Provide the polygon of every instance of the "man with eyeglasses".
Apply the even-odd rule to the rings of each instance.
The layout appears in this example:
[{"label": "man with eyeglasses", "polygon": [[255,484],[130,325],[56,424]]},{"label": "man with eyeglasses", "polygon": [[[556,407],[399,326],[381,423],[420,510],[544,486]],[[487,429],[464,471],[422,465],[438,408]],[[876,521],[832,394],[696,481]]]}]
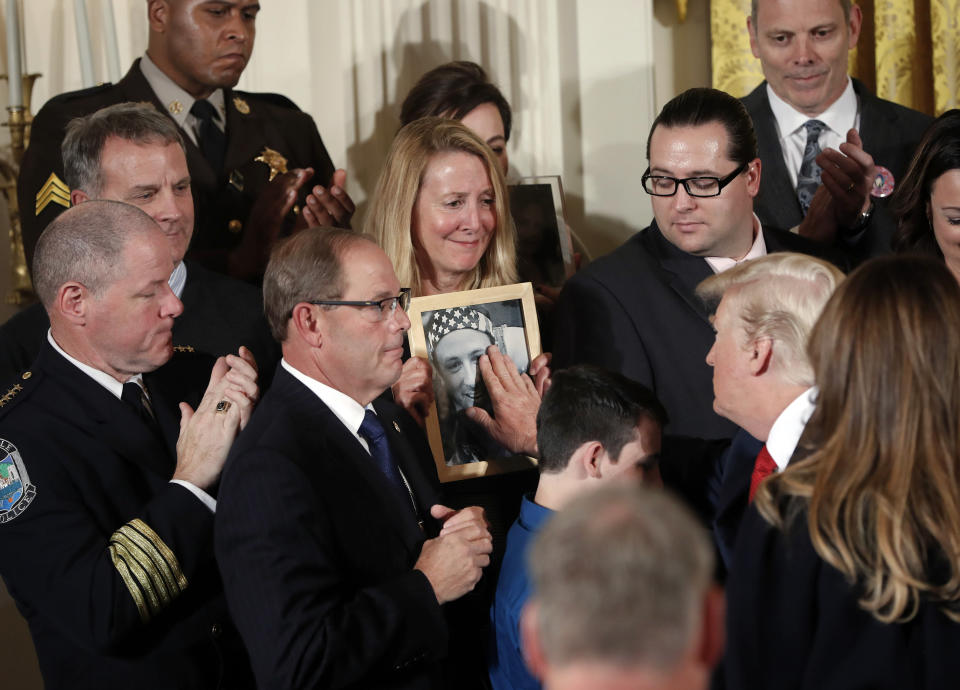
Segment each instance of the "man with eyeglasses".
[{"label": "man with eyeglasses", "polygon": [[455,511],[440,504],[437,474],[420,428],[404,410],[378,397],[399,378],[410,290],[401,288],[386,254],[368,236],[327,228],[301,232],[276,245],[264,277],[265,313],[284,354],[272,385],[228,459],[219,490],[215,546],[230,609],[250,653],[255,673],[261,687],[343,687],[424,688],[444,687],[440,664],[446,653],[449,635],[443,605],[459,598],[475,587],[493,545],[480,508]]},{"label": "man with eyeglasses", "polygon": [[[609,255],[594,262],[567,282],[556,307],[554,361],[556,368],[586,362],[617,371],[650,387],[665,406],[670,420],[666,433],[708,439],[730,438],[738,427],[713,411],[712,371],[703,359],[715,339],[708,312],[694,292],[699,282],[744,260],[783,250],[817,253],[813,241],[762,226],[752,210],[762,177],[756,139],[749,115],[738,100],[719,90],[699,88],[686,91],[667,103],[652,125],[647,152],[649,167],[642,179],[643,188],[651,197],[655,221]],[[664,463],[664,480],[670,482],[669,462]]]}]

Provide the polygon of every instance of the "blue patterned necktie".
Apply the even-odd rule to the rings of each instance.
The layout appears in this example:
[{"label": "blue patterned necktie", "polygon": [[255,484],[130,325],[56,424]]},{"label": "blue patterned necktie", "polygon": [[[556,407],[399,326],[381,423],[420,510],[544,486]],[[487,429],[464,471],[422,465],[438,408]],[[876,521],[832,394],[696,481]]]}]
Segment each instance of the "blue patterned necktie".
[{"label": "blue patterned necktie", "polygon": [[358,432],[368,443],[371,456],[378,468],[386,478],[392,489],[396,491],[401,500],[412,505],[413,499],[407,488],[392,454],[385,431],[376,413],[367,408],[365,415]]},{"label": "blue patterned necktie", "polygon": [[819,140],[819,135],[827,125],[820,120],[809,120],[803,124],[807,132],[807,138],[797,182],[797,195],[804,216],[806,215],[814,195],[821,182],[821,168],[814,160],[821,151]]}]

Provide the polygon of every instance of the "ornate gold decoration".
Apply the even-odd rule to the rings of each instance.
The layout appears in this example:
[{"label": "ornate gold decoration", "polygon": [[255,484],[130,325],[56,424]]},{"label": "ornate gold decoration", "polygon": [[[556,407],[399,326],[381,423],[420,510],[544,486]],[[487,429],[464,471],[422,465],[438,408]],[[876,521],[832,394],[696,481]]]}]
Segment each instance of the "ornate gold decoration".
[{"label": "ornate gold decoration", "polygon": [[0,399],[0,407],[4,406],[12,400],[16,395],[18,393],[22,391],[23,387],[18,384],[16,384],[8,390]]},{"label": "ornate gold decoration", "polygon": [[676,0],[676,3],[679,23],[685,22],[687,15],[688,0]]},{"label": "ornate gold decoration", "polygon": [[712,48],[712,81],[715,88],[725,91],[737,97],[745,96],[763,80],[763,74],[759,62],[751,53],[746,19],[750,12],[750,0],[712,0],[710,4]]},{"label": "ornate gold decoration", "polygon": [[178,345],[173,347],[173,351],[176,353],[192,353],[196,350],[191,346]]},{"label": "ornate gold decoration", "polygon": [[62,206],[65,208],[70,208],[70,191],[66,184],[57,176],[55,172],[51,173],[36,196],[35,212],[38,217],[51,202]]},{"label": "ornate gold decoration", "polygon": [[931,18],[933,81],[933,101],[935,113],[939,114],[949,109],[958,107],[960,94],[960,0],[931,0]]},{"label": "ornate gold decoration", "polygon": [[177,558],[156,532],[140,519],[134,519],[113,533],[109,541],[109,551],[113,564],[118,571],[137,607],[141,619],[145,622],[171,603],[188,585]]},{"label": "ornate gold decoration", "polygon": [[247,102],[243,99],[239,97],[233,97],[233,104],[237,111],[244,115],[248,115],[250,112],[250,108]]},{"label": "ornate gold decoration", "polygon": [[254,161],[266,164],[270,169],[269,181],[273,180],[277,174],[287,173],[287,160],[281,153],[265,146],[260,155],[253,159]]},{"label": "ornate gold decoration", "polygon": [[29,142],[33,117],[30,111],[34,83],[41,75],[37,73],[22,75],[23,108],[8,107],[9,118],[6,124],[10,127],[11,159],[0,159],[0,185],[7,200],[10,225],[9,233],[10,249],[11,289],[6,297],[6,303],[16,305],[23,305],[33,300],[33,291],[23,246],[19,204],[17,196],[17,181],[20,165],[25,149]]},{"label": "ornate gold decoration", "polygon": [[182,103],[178,100],[173,100],[168,105],[168,109],[171,114],[178,115],[182,113],[184,108]]}]

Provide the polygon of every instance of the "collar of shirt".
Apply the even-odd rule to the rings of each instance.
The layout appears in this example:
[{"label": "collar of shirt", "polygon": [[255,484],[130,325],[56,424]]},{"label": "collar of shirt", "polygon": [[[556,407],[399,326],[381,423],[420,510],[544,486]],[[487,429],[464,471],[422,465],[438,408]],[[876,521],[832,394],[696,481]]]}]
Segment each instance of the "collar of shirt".
[{"label": "collar of shirt", "polygon": [[812,386],[791,402],[778,417],[771,428],[766,444],[767,450],[777,465],[779,471],[785,469],[796,448],[800,438],[815,408],[816,398],[818,389]]},{"label": "collar of shirt", "polygon": [[758,217],[754,213],[753,218],[753,223],[754,241],[749,250],[743,257],[736,259],[725,257],[706,257],[705,259],[715,273],[720,273],[744,261],[765,256],[767,251],[761,225]]},{"label": "collar of shirt", "polygon": [[345,394],[308,376],[292,366],[283,358],[280,363],[287,371],[320,398],[320,399],[358,440],[369,453],[369,447],[365,439],[358,434],[367,409],[375,411],[371,404],[364,407]]},{"label": "collar of shirt", "polygon": [[168,281],[170,287],[178,299],[181,299],[187,277],[187,269],[184,262],[182,260],[174,269]]},{"label": "collar of shirt", "polygon": [[[53,348],[69,362],[78,368],[114,395],[117,399],[121,399],[123,388],[123,384],[112,376],[104,372],[79,361],[67,353],[57,344],[52,335],[52,333],[48,328],[47,339]],[[143,383],[142,374],[136,374],[127,380],[136,382],[149,398]]]},{"label": "collar of shirt", "polygon": [[545,522],[554,514],[554,511],[538,504],[533,501],[532,494],[528,494],[523,496],[518,519],[519,524],[526,530],[533,533],[537,533]]},{"label": "collar of shirt", "polygon": [[[166,75],[145,53],[142,57],[140,63],[140,70],[160,102],[164,104],[168,114],[189,137],[194,144],[198,143],[195,130],[200,122],[189,111],[197,100]],[[207,99],[214,107],[219,116],[213,120],[220,130],[225,132],[225,100],[223,90],[218,88]]]},{"label": "collar of shirt", "polygon": [[777,124],[779,139],[785,162],[793,186],[796,187],[797,174],[802,163],[807,136],[804,124],[811,119],[817,119],[825,123],[826,127],[821,133],[819,139],[821,149],[830,147],[836,149],[846,140],[847,131],[852,128],[859,129],[859,116],[858,99],[853,87],[852,81],[848,78],[847,86],[840,97],[819,115],[812,117],[796,110],[774,93],[772,88],[767,84],[767,93],[770,106]]}]

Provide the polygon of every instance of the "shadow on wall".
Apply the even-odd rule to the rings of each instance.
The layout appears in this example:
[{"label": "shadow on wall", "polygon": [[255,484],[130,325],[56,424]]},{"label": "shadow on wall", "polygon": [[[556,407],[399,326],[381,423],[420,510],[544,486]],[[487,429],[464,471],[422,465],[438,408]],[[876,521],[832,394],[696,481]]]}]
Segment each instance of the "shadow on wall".
[{"label": "shadow on wall", "polygon": [[[397,75],[391,91],[386,83],[382,85],[384,96],[390,95],[375,113],[373,134],[362,139],[361,122],[357,121],[358,131],[354,132],[356,142],[347,150],[348,168],[352,172],[353,182],[363,190],[364,201],[360,202],[354,218],[354,227],[361,228],[369,200],[374,192],[382,164],[385,160],[392,141],[400,126],[400,107],[408,92],[424,73],[442,64],[456,60],[470,60],[482,65],[495,84],[503,76],[491,67],[491,26],[506,24],[510,51],[510,81],[512,88],[508,90],[498,83],[514,112],[514,126],[510,146],[515,148],[522,134],[521,120],[518,116],[525,100],[520,90],[526,61],[523,53],[524,39],[514,18],[484,3],[479,3],[479,54],[475,54],[460,35],[464,22],[457,3],[451,3],[452,39],[441,39],[431,36],[431,6],[438,4],[438,0],[429,0],[424,4],[403,13],[398,21],[391,48],[382,50],[378,58],[384,73]],[[361,78],[361,66],[354,64],[351,68],[354,91]],[[415,26],[425,38],[419,42],[408,42],[403,37],[417,34]]]}]

